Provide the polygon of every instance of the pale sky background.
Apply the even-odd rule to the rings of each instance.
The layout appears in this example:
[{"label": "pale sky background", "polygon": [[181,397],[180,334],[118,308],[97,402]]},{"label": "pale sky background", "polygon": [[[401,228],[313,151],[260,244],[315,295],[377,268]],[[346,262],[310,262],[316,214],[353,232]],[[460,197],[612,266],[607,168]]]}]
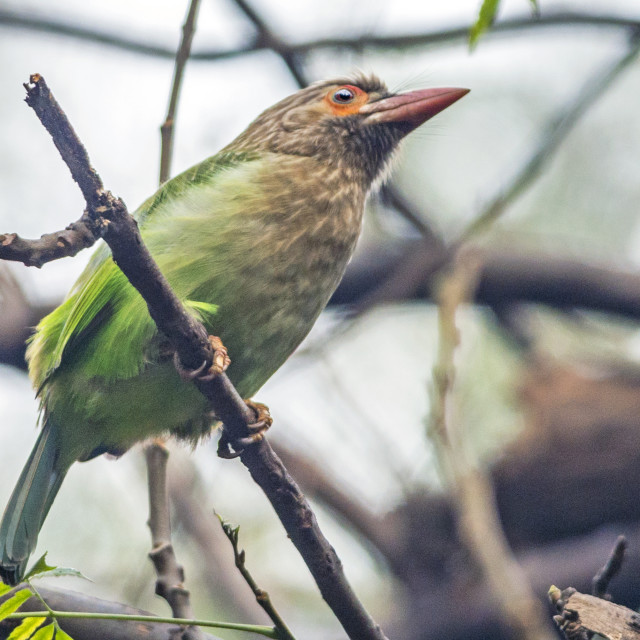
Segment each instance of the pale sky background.
[{"label": "pale sky background", "polygon": [[[545,120],[595,72],[622,53],[626,43],[620,31],[573,29],[521,32],[483,40],[472,55],[462,43],[403,53],[352,55],[324,52],[310,59],[309,76],[318,79],[360,68],[378,73],[392,86],[470,86],[472,93],[410,139],[397,167],[398,180],[434,218],[435,225],[452,238],[508,176],[531,146]],[[23,84],[34,71],[42,74],[74,124],[105,184],[133,208],[157,188],[160,125],[166,109],[174,63],[63,38],[0,26],[0,231],[16,231],[27,238],[60,228],[81,216],[82,199],[46,133],[24,101]],[[375,510],[384,511],[401,498],[403,485],[432,483],[435,475],[423,428],[436,335],[432,309],[417,305],[380,309],[333,343],[318,362],[295,357],[257,396],[271,407],[276,420],[273,437],[296,443],[319,460]],[[550,169],[559,175],[576,168],[575,180],[548,178],[508,214],[500,232],[527,232],[530,242],[542,238],[550,248],[598,259],[637,260],[640,250],[637,227],[640,71],[637,64],[590,114]],[[151,594],[151,568],[146,558],[148,547],[146,492],[141,456],[135,451],[116,463],[102,459],[72,468],[39,539],[51,561],[77,566],[96,581],[95,592],[108,596],[122,569],[112,564],[115,555],[129,568],[131,585],[150,585],[138,605],[161,611]],[[173,173],[210,156],[242,130],[260,111],[297,88],[277,56],[261,53],[215,63],[193,62],[187,68],[177,124]],[[252,4],[286,41],[337,35],[413,33],[472,23],[478,8],[477,0],[422,2],[403,0],[283,2],[255,0]],[[310,578],[274,521],[270,509],[238,464],[217,461],[212,444],[194,454],[211,489],[211,506],[244,527],[263,566],[266,587],[281,579],[284,593],[299,589],[314,594]],[[187,3],[151,0],[0,1],[0,6],[122,33],[147,42],[176,47]],[[34,441],[38,408],[25,375],[0,365],[0,505],[4,504]],[[203,0],[193,50],[238,46],[252,30],[231,1]],[[325,512],[320,518],[363,596],[380,606],[388,591],[375,563]],[[57,301],[64,295],[88,258],[87,252],[75,259],[58,261],[39,270],[11,266],[30,296]],[[559,7],[640,17],[640,5],[630,0],[540,1],[542,13]],[[470,317],[464,333],[466,353],[487,358],[486,330]],[[507,401],[490,417],[496,439],[518,420]],[[529,14],[529,0],[505,0],[501,16]],[[572,200],[580,203],[580,228],[561,214]],[[615,189],[620,225],[608,222],[609,189]],[[391,351],[390,367],[381,368],[377,348],[382,335]],[[477,393],[500,393],[501,380],[510,373],[496,371],[496,381]],[[124,550],[115,528],[126,526],[130,538]],[[265,538],[272,546],[265,562],[262,552]],[[267,531],[261,542],[254,534],[261,527]],[[318,624],[331,623],[321,611]]]}]

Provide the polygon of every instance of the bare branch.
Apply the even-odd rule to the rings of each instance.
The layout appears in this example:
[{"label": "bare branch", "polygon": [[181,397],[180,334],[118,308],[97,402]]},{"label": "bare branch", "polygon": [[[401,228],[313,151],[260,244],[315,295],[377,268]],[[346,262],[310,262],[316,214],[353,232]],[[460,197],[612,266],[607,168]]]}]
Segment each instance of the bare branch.
[{"label": "bare branch", "polygon": [[176,56],[172,87],[167,114],[164,122],[161,127],[161,154],[159,183],[164,183],[170,176],[170,170],[172,158],[175,123],[178,103],[184,70],[190,55],[191,47],[195,32],[198,9],[200,0],[191,0],[187,17],[182,29],[183,35]]},{"label": "bare branch", "polygon": [[[175,50],[125,37],[119,34],[67,23],[56,19],[36,16],[31,13],[22,13],[16,10],[0,9],[0,25],[33,31],[55,34],[92,43],[96,43],[137,54],[168,59],[175,59]],[[357,51],[365,49],[394,50],[401,48],[419,48],[467,41],[469,30],[468,24],[432,32],[383,36],[368,34],[352,37],[339,37],[310,40],[287,46],[294,55],[304,55],[314,51],[331,49]],[[535,19],[527,18],[515,18],[498,22],[484,38],[488,39],[497,34],[562,27],[613,29],[634,33],[640,31],[640,20],[612,15],[565,11],[550,12]],[[190,58],[195,61],[216,61],[245,55],[269,49],[269,44],[258,39],[236,49],[195,51]]]},{"label": "bare branch", "polygon": [[94,223],[84,214],[79,220],[71,224],[61,231],[42,235],[39,239],[24,239],[14,233],[0,234],[0,259],[21,262],[27,266],[41,267],[45,263],[61,258],[74,256],[80,251],[93,245],[99,236]]},{"label": "bare branch", "polygon": [[567,640],[585,640],[595,633],[612,640],[640,640],[640,615],[634,611],[627,608],[597,597],[580,593],[571,588],[561,591],[556,587],[551,587],[549,594],[550,599],[561,613],[553,618],[564,633]]},{"label": "bare branch", "polygon": [[[177,560],[171,539],[170,513],[166,471],[168,452],[163,443],[159,441],[146,447],[145,452],[149,477],[148,483],[150,512],[149,525],[152,537],[152,551],[148,554],[155,568],[157,577],[156,586],[156,594],[165,599],[170,606],[174,618],[191,619],[195,617],[191,605],[189,592],[184,586],[184,570]],[[202,640],[203,634],[198,627],[188,627],[181,636],[185,640]]]},{"label": "bare branch", "polygon": [[[61,109],[56,105],[41,76],[32,76],[32,84],[28,86],[29,103],[38,105],[37,113],[51,134],[56,137],[63,131],[75,139],[71,141],[56,141],[57,146],[81,187],[87,182],[94,185],[97,178],[99,187],[87,193],[88,215],[94,220],[99,220],[104,238],[111,248],[114,260],[146,301],[150,314],[157,326],[169,339],[184,366],[196,370],[204,364],[209,370],[213,356],[206,330],[184,308],[153,260],[140,235],[137,225],[122,202],[103,190],[101,181],[86,159],[87,176],[75,176],[76,168],[83,165],[86,155]],[[365,640],[384,640],[384,634],[359,601],[345,577],[340,559],[321,531],[308,502],[268,443],[264,439],[255,445],[247,447],[240,457],[271,502],[287,532],[309,568],[325,600],[352,639]],[[249,435],[249,425],[255,421],[254,411],[246,405],[224,373],[205,380],[196,378],[195,385],[210,401],[217,415],[222,421],[231,443]],[[75,155],[81,148],[80,159]]]},{"label": "bare branch", "polygon": [[592,587],[592,595],[599,598],[609,599],[607,592],[610,582],[621,570],[625,552],[627,545],[626,537],[621,535],[617,539],[610,556],[604,566],[598,572],[593,580]]},{"label": "bare branch", "polygon": [[235,3],[256,28],[258,34],[254,46],[257,48],[271,49],[280,56],[300,88],[305,87],[308,83],[299,60],[301,56],[294,47],[286,43],[278,37],[250,4],[247,0],[234,0]]},{"label": "bare branch", "polygon": [[[492,306],[525,304],[541,304],[560,309],[574,308],[615,314],[636,320],[640,319],[640,275],[629,270],[616,269],[543,253],[530,254],[512,250],[483,250],[475,302]],[[370,304],[368,300],[375,295],[381,303],[409,300],[433,300],[432,290],[434,265],[444,263],[446,257],[430,244],[426,245],[422,240],[404,240],[394,246],[383,243],[373,246],[367,254],[355,257],[331,300],[330,305],[353,305],[358,307]],[[390,278],[388,273],[399,274]]]},{"label": "bare branch", "polygon": [[[99,204],[99,200],[104,191],[102,182],[95,169],[91,166],[87,152],[61,108],[52,94],[43,78],[38,74],[33,74],[24,86],[27,92],[25,101],[35,112],[39,119],[50,135],[63,160],[69,169],[74,180],[78,185],[89,208],[96,208]],[[95,221],[96,214],[89,211],[89,217]]]},{"label": "bare branch", "polygon": [[174,449],[171,454],[173,460],[177,460],[168,476],[168,486],[173,516],[178,524],[182,535],[195,547],[197,555],[200,559],[201,579],[205,584],[211,597],[220,602],[223,610],[232,612],[234,617],[251,623],[264,624],[262,613],[251,599],[247,597],[246,584],[233,566],[226,548],[226,540],[223,532],[209,511],[202,506],[208,503],[207,495],[208,487],[203,486],[200,474],[192,458],[179,450]]},{"label": "bare branch", "polygon": [[218,516],[223,532],[231,544],[233,549],[235,563],[236,567],[253,593],[257,602],[273,622],[276,629],[281,640],[295,640],[295,638],[275,608],[268,593],[260,588],[246,566],[246,556],[245,551],[239,548],[239,526],[233,527]]}]

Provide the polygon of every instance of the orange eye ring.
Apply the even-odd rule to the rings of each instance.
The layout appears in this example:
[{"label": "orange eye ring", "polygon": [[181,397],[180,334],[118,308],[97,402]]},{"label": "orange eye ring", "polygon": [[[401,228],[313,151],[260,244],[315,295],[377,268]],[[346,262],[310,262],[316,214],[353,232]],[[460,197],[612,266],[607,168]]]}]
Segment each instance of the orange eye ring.
[{"label": "orange eye ring", "polygon": [[332,112],[337,115],[347,115],[351,113],[356,113],[363,104],[367,101],[368,97],[367,93],[358,87],[353,85],[342,85],[329,91],[325,98]]}]

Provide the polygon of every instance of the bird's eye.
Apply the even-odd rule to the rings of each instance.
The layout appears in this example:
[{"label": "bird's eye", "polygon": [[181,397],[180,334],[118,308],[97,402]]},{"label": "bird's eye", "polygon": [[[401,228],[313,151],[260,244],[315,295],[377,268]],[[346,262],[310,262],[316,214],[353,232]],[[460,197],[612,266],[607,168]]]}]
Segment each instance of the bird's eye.
[{"label": "bird's eye", "polygon": [[332,98],[333,102],[340,104],[347,104],[353,101],[356,96],[355,92],[351,89],[346,87],[342,87],[333,93]]},{"label": "bird's eye", "polygon": [[360,107],[367,102],[368,94],[356,85],[345,84],[332,87],[327,93],[324,98],[325,104],[328,104],[329,113],[336,116],[347,116],[357,113]]}]

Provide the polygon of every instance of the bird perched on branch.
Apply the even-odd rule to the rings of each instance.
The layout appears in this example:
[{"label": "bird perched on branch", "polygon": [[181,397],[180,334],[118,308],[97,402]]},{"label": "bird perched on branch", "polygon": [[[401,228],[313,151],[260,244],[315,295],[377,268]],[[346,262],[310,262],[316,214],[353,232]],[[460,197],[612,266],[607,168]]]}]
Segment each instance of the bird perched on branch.
[{"label": "bird perched on branch", "polygon": [[[378,78],[361,76],[318,83],[300,91],[266,110],[224,150],[167,182],[136,211],[144,240],[172,287],[185,304],[230,351],[229,377],[243,397],[250,397],[276,371],[307,334],[339,282],[358,238],[366,196],[383,171],[402,137],[465,95],[468,90],[447,88],[392,94]],[[171,349],[150,318],[145,302],[114,263],[107,248],[100,247],[62,305],[40,322],[27,350],[30,375],[41,402],[42,429],[7,506],[0,527],[0,577],[13,586],[23,577],[40,529],[69,466],[105,453],[120,455],[139,440],[168,433],[194,441],[210,431],[213,420],[205,397],[175,369]]]}]

